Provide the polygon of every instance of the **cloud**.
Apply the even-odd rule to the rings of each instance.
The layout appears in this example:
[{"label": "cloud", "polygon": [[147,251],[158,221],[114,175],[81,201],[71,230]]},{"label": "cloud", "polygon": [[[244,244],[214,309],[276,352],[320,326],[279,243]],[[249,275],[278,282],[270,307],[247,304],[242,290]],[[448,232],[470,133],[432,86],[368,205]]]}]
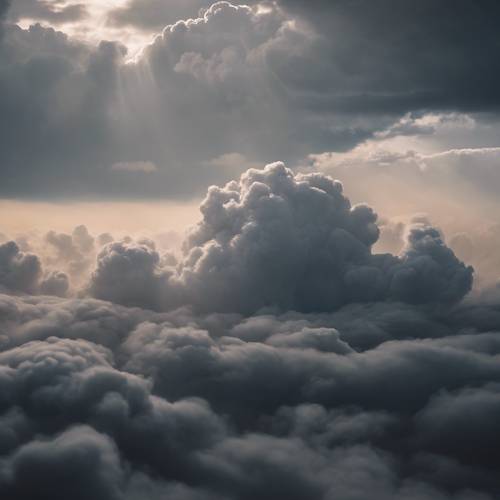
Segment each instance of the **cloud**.
[{"label": "cloud", "polygon": [[414,213],[424,213],[443,229],[449,238],[448,243],[461,259],[474,266],[478,274],[478,283],[492,283],[498,277],[495,255],[497,215],[499,208],[495,188],[500,181],[498,174],[499,149],[494,147],[456,148],[425,152],[427,140],[420,144],[425,151],[419,151],[405,145],[401,148],[394,148],[393,138],[368,141],[348,153],[333,153],[317,156],[312,159],[313,167],[341,180],[354,200],[363,200],[378,207],[382,216],[382,236],[375,249],[393,252],[398,252],[402,248],[404,227],[410,223]]},{"label": "cloud", "polygon": [[163,303],[169,299],[164,295],[169,274],[161,268],[160,256],[152,244],[144,243],[113,242],[103,248],[97,257],[97,266],[92,275],[88,293],[95,297],[126,305],[157,309],[163,309]]},{"label": "cloud", "polygon": [[[496,361],[499,350],[497,316],[496,331],[477,323],[473,305],[457,307],[462,319],[454,326],[453,316],[423,308],[383,303],[375,309],[347,309],[328,315],[255,316],[247,320],[233,315],[194,316],[183,311],[164,315],[87,299],[71,300],[3,296],[1,301],[12,304],[0,328],[13,333],[13,344],[3,344],[1,353],[2,415],[0,492],[29,499],[59,491],[85,498],[140,498],[141,491],[160,497],[168,492],[176,499],[215,497],[233,499],[258,497],[322,499],[339,496],[422,499],[493,498],[499,481],[491,470],[497,459],[480,445],[495,439],[496,388],[500,375]],[[354,322],[364,321],[363,336],[372,339],[375,322],[387,335],[377,346],[352,349]],[[18,334],[52,321],[51,329],[38,327],[37,340]],[[43,480],[47,476],[59,478],[58,482]],[[414,321],[417,314],[429,324]]]},{"label": "cloud", "polygon": [[466,114],[455,113],[427,114],[417,117],[408,113],[395,123],[383,131],[378,132],[373,136],[378,140],[401,136],[428,135],[433,135],[440,131],[448,129],[468,129],[472,130],[476,128],[476,123],[474,119]]},{"label": "cloud", "polygon": [[56,24],[79,21],[84,19],[88,14],[84,3],[73,3],[65,4],[59,1],[53,2],[42,0],[16,0],[11,6],[8,13],[10,21],[17,21],[26,18],[30,19],[43,20]]},{"label": "cloud", "polygon": [[10,290],[28,293],[33,292],[37,287],[41,272],[41,265],[37,255],[22,252],[14,241],[10,241],[0,245],[0,286],[4,287]]},{"label": "cloud", "polygon": [[158,251],[150,246],[115,243],[106,247],[98,257],[97,269],[91,280],[89,291],[95,297],[125,304],[164,310],[183,305],[190,305],[201,311],[234,312],[249,314],[266,307],[307,312],[330,311],[350,302],[394,300],[415,303],[439,303],[450,304],[458,301],[471,289],[473,269],[461,263],[444,243],[439,232],[425,223],[416,224],[408,231],[405,247],[400,256],[372,254],[371,248],[379,236],[376,213],[366,205],[352,206],[343,193],[341,184],[322,174],[294,174],[281,163],[275,163],[262,170],[250,169],[237,181],[232,181],[222,188],[212,187],[201,206],[202,220],[189,234],[183,246],[184,257],[176,269],[162,268]]},{"label": "cloud", "polygon": [[137,28],[149,31],[160,30],[166,26],[173,24],[180,19],[196,18],[202,8],[206,8],[215,2],[208,0],[177,0],[169,1],[168,6],[163,0],[149,0],[143,1],[133,0],[129,0],[125,5],[111,10],[108,14],[108,22],[118,26],[123,26],[130,25]]},{"label": "cloud", "polygon": [[[482,444],[495,440],[496,386],[500,380],[498,365],[500,317],[497,306],[474,297],[456,304],[469,287],[470,273],[443,243],[442,235],[421,216],[403,233],[406,244],[399,257],[369,251],[378,236],[373,212],[367,206],[351,207],[339,184],[323,174],[294,174],[279,163],[260,170],[251,170],[223,188],[211,188],[202,208],[203,219],[186,239],[184,260],[172,268],[150,240],[108,242],[100,251],[89,291],[113,303],[83,297],[68,299],[45,296],[0,295],[0,492],[8,497],[39,498],[59,492],[77,498],[161,498],[168,494],[177,500],[275,498],[318,499],[332,498],[429,499],[492,499],[499,485],[493,468],[497,456],[482,452]],[[315,272],[316,249],[343,249],[321,243],[341,229],[368,262],[392,285],[381,295],[364,296],[366,264],[356,260],[333,268],[350,276],[341,284],[332,284],[346,294],[334,308],[328,296],[326,313],[288,311],[278,284],[292,272],[288,260],[300,269],[293,279]],[[95,239],[80,225],[62,248],[92,251]],[[229,275],[236,298],[224,314],[217,312],[221,299],[215,295]],[[217,244],[227,253],[211,273],[196,261]],[[270,289],[274,310],[252,315],[256,296]],[[456,437],[470,433],[463,423],[472,421],[480,431],[474,431],[472,448]],[[320,270],[330,278],[328,267],[339,262],[339,255],[326,253]],[[159,313],[146,309],[124,307],[112,302],[173,310]],[[257,270],[267,262],[275,264],[282,276],[266,266],[264,275]],[[322,311],[321,295],[305,288]],[[211,297],[198,304],[200,297],[199,282]],[[307,241],[316,243],[304,253],[299,252]],[[188,268],[192,281],[181,281]],[[309,282],[296,281],[301,291]]]},{"label": "cloud", "polygon": [[[8,124],[2,132],[7,144],[0,156],[4,181],[0,193],[3,197],[54,198],[189,198],[202,195],[209,184],[225,182],[250,166],[282,159],[295,167],[311,154],[349,150],[371,137],[425,133],[460,126],[464,131],[495,118],[495,64],[481,47],[494,45],[497,35],[484,18],[493,19],[496,7],[488,3],[482,8],[424,2],[418,9],[384,0],[376,12],[363,2],[351,4],[335,2],[306,8],[299,1],[285,1],[264,6],[197,2],[179,3],[131,2],[106,15],[118,22],[146,27],[151,20],[156,24],[156,37],[139,52],[127,54],[120,41],[92,44],[79,41],[86,33],[73,36],[36,24],[25,30],[7,23],[0,56],[0,87],[10,100],[0,100],[0,109]],[[476,43],[470,45],[461,37],[454,42],[453,33],[472,33],[477,29]],[[450,19],[446,9],[455,9],[457,15],[444,27],[437,27],[434,19]],[[155,164],[154,175],[116,175],[118,171],[152,171]],[[207,159],[221,160],[225,168],[206,168]],[[398,20],[390,29],[381,29],[389,14]],[[239,154],[239,171],[225,167]],[[426,26],[412,37],[407,36],[414,25]],[[469,74],[490,75],[473,84]],[[476,137],[491,136],[491,132],[476,129]],[[407,12],[420,21],[415,25]],[[38,8],[56,8],[37,3]],[[386,33],[393,33],[395,45]]]},{"label": "cloud", "polygon": [[65,273],[57,271],[52,271],[45,276],[43,280],[40,284],[40,293],[48,295],[52,295],[62,297],[66,296],[70,287],[69,280],[68,276]]},{"label": "cloud", "polygon": [[125,172],[152,173],[158,170],[157,166],[151,162],[143,162],[140,161],[136,162],[118,162],[113,164],[111,168],[114,171],[121,172]]},{"label": "cloud", "polygon": [[[267,60],[284,90],[302,101],[307,108],[315,108],[317,121],[325,109],[335,109],[337,113],[365,113],[365,124],[369,114],[377,113],[381,124],[384,115],[419,110],[491,110],[498,107],[495,86],[499,76],[498,64],[484,48],[498,44],[498,34],[493,21],[498,13],[498,6],[493,0],[481,0],[473,6],[466,1],[447,0],[438,4],[429,0],[425,0],[416,6],[410,1],[382,0],[375,5],[367,0],[352,3],[340,1],[314,0],[279,0],[275,2],[246,2],[260,8],[260,12],[275,10],[277,6],[284,11],[285,16],[315,36],[305,43],[299,32],[291,30],[284,43],[272,44],[267,52]],[[124,6],[110,12],[111,21],[122,26],[132,26],[152,32],[181,19],[197,17],[200,8],[208,8],[210,3],[203,0],[171,1],[167,4],[157,0],[139,1],[131,0]],[[484,80],[480,75],[489,75]]]},{"label": "cloud", "polygon": [[[178,236],[166,233],[155,238],[117,235],[114,227],[96,237],[80,224],[74,231],[27,234],[0,244],[0,497],[10,499],[241,500],[495,500],[500,490],[498,440],[500,365],[500,312],[498,288],[491,286],[498,271],[498,228],[494,225],[497,148],[485,144],[418,150],[391,148],[395,143],[477,132],[483,122],[463,109],[496,108],[494,66],[484,46],[492,46],[498,32],[483,17],[497,8],[485,0],[485,11],[458,0],[453,19],[436,4],[383,1],[377,9],[367,2],[281,0],[262,9],[219,2],[202,12],[199,18],[170,24],[135,61],[124,62],[124,48],[108,41],[95,48],[38,25],[27,31],[7,24],[0,48],[0,86],[11,99],[0,103],[6,113],[3,194],[130,195],[188,196],[219,175],[236,177],[225,185],[210,187],[200,207],[201,219],[187,234],[178,257],[163,249]],[[447,214],[467,222],[466,230],[441,233],[426,215],[396,218],[390,203],[401,209],[453,199],[462,207]],[[249,169],[262,156],[284,155],[290,158],[343,148],[344,152],[311,156],[319,171],[293,172],[280,162]],[[345,194],[352,190],[357,200],[365,189],[374,199],[383,199],[381,223],[370,204],[353,204]],[[489,283],[471,294],[473,271],[463,260],[477,260]],[[136,9],[137,3],[128,3],[119,22],[149,24]],[[159,168],[150,175],[128,175],[141,164]],[[471,62],[465,77],[478,70],[479,79],[465,80],[462,54]],[[119,173],[109,166],[122,162],[128,166]],[[478,25],[483,36],[469,42]],[[338,174],[345,187],[326,173]],[[427,112],[405,114],[422,106]]]},{"label": "cloud", "polygon": [[[46,197],[47,193],[59,191],[65,197],[67,182],[90,186],[103,161],[102,152],[111,139],[111,126],[108,113],[113,105],[118,63],[123,54],[121,45],[105,41],[95,48],[73,40],[62,33],[35,25],[26,30],[7,24],[1,46],[0,69],[0,85],[2,93],[11,95],[9,100],[0,99],[0,108],[6,119],[1,131],[7,145],[2,151],[2,174],[4,181],[1,195],[11,197],[37,197],[36,192]],[[113,160],[108,159],[107,164],[111,164]]]},{"label": "cloud", "polygon": [[0,490],[5,497],[20,498],[41,498],[52,494],[54,481],[57,481],[57,487],[60,494],[82,499],[90,498],[103,499],[121,499],[120,489],[123,473],[114,444],[107,436],[97,433],[94,429],[87,427],[74,427],[52,440],[33,441],[22,447],[4,465],[4,480]]},{"label": "cloud", "polygon": [[[483,48],[498,43],[498,34],[490,16],[498,14],[498,5],[490,0],[482,0],[473,6],[467,1],[456,2],[449,0],[437,3],[425,0],[416,5],[410,1],[384,0],[375,4],[367,0],[352,2],[317,0],[311,2],[300,0],[278,0],[279,4],[291,15],[310,23],[322,37],[316,49],[326,63],[318,70],[308,74],[300,73],[293,79],[299,85],[317,89],[312,98],[325,105],[337,105],[341,110],[351,108],[351,112],[368,110],[382,113],[398,109],[403,112],[418,109],[490,110],[499,106],[494,86],[500,75],[497,64]],[[478,75],[488,75],[486,82]],[[289,67],[288,74],[292,77],[293,68]],[[451,11],[455,12],[453,18],[448,17]],[[468,36],[475,32],[474,41]]]}]

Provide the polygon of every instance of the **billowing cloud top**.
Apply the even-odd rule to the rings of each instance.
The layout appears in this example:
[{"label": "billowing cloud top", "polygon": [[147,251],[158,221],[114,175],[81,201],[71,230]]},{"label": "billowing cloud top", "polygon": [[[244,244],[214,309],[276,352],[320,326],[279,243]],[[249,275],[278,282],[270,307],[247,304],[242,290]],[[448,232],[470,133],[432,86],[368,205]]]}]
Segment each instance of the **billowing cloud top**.
[{"label": "billowing cloud top", "polygon": [[[39,198],[133,198],[154,197],[183,198],[201,195],[210,184],[228,180],[244,170],[241,165],[217,166],[216,159],[240,155],[248,164],[285,160],[292,166],[302,163],[309,154],[348,150],[399,122],[405,113],[462,112],[472,113],[480,124],[497,120],[499,71],[494,52],[483,48],[498,45],[498,30],[490,21],[498,16],[498,3],[491,1],[421,1],[417,9],[411,0],[368,2],[306,2],[290,0],[244,4],[198,0],[136,1],[113,3],[114,9],[97,0],[88,3],[17,0],[7,15],[0,47],[0,91],[0,111],[5,118],[0,133],[5,139],[0,155],[3,180],[0,196]],[[131,29],[140,35],[151,29],[139,52],[126,49]],[[475,133],[467,139],[479,146],[492,135]],[[406,133],[400,128],[392,128],[393,135]]]},{"label": "billowing cloud top", "polygon": [[[21,234],[0,226],[0,499],[13,500],[498,500],[500,490],[500,349],[499,226],[491,223],[498,211],[498,56],[498,1],[435,0],[281,0],[248,3],[193,0],[40,1],[18,0],[9,7],[0,0],[0,197],[104,200],[160,197],[185,199],[206,192],[199,221],[186,235],[141,233],[128,236],[112,225],[99,235],[76,220],[73,231],[52,226]],[[436,214],[448,228],[465,224],[448,237],[430,222]],[[480,279],[473,289],[471,260],[478,265]],[[158,226],[165,220],[158,209]]]},{"label": "billowing cloud top", "polygon": [[201,206],[203,219],[191,232],[184,243],[184,258],[175,269],[161,268],[159,255],[154,248],[127,243],[114,243],[104,248],[98,258],[98,266],[92,278],[91,293],[96,297],[121,303],[163,310],[182,305],[191,305],[203,311],[251,313],[266,307],[307,312],[331,311],[349,302],[394,300],[415,303],[452,303],[458,301],[471,289],[473,269],[462,264],[445,245],[438,230],[423,224],[415,224],[407,233],[405,250],[397,257],[388,254],[374,255],[370,249],[379,236],[375,212],[366,205],[352,206],[342,192],[342,184],[323,174],[294,174],[281,163],[274,163],[262,170],[252,169],[222,188],[212,187]]},{"label": "billowing cloud top", "polygon": [[[77,498],[82,500],[207,499],[384,500],[493,500],[500,485],[496,472],[500,457],[491,446],[497,442],[500,312],[490,300],[461,300],[471,287],[472,269],[463,264],[445,244],[441,233],[420,216],[404,230],[405,245],[399,255],[373,253],[379,234],[376,215],[367,205],[351,205],[340,183],[323,174],[295,174],[279,162],[260,169],[251,169],[223,187],[211,187],[201,206],[202,219],[186,236],[180,261],[149,238],[115,240],[108,233],[95,238],[81,225],[70,234],[50,232],[32,247],[40,248],[40,258],[11,241],[0,245],[0,496],[11,499]],[[92,259],[97,258],[88,282],[66,299],[48,296],[68,294],[68,276],[54,268],[55,264],[83,282]]]}]

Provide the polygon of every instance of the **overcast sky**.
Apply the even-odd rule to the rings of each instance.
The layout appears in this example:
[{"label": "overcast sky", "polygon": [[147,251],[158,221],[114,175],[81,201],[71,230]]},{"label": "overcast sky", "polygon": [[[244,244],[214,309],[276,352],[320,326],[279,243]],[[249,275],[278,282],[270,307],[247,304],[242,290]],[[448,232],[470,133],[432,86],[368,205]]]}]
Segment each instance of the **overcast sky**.
[{"label": "overcast sky", "polygon": [[385,149],[405,155],[410,149],[424,155],[465,148],[476,150],[499,146],[497,132],[499,105],[500,63],[497,55],[500,39],[495,21],[500,11],[497,1],[440,0],[320,1],[284,0],[244,5],[198,0],[126,0],[77,2],[72,0],[16,0],[10,5],[2,0],[4,19],[0,49],[1,173],[0,196],[5,198],[94,200],[159,198],[183,200],[201,197],[208,185],[228,180],[251,166],[279,160],[294,168],[310,166],[311,155]]},{"label": "overcast sky", "polygon": [[498,0],[252,0],[248,3],[204,0],[0,0],[0,499],[17,500],[498,500],[500,489],[500,39]]}]

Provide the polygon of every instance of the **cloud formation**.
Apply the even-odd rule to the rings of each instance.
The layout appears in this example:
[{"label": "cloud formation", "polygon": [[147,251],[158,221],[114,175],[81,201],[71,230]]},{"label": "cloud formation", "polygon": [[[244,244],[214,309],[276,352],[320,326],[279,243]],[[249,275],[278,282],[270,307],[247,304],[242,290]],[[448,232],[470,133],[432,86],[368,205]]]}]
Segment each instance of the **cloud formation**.
[{"label": "cloud formation", "polygon": [[[232,315],[193,316],[181,311],[165,316],[86,299],[64,301],[1,296],[3,329],[12,334],[11,342],[2,339],[2,418],[0,492],[11,498],[39,498],[59,492],[78,498],[155,498],[167,494],[173,499],[208,498],[248,499],[255,496],[304,499],[357,498],[404,499],[493,499],[499,483],[494,472],[495,455],[483,452],[496,436],[496,389],[500,375],[496,360],[500,346],[497,333],[475,321],[477,304],[464,307],[445,317],[414,306],[381,305],[371,310],[354,306],[330,315],[255,316],[247,319]],[[371,346],[376,329],[386,337]],[[460,332],[466,324],[470,333]]]},{"label": "cloud formation", "polygon": [[[122,234],[114,226],[97,235],[75,221],[76,229],[0,235],[0,497],[10,500],[76,499],[85,500],[496,500],[499,492],[500,287],[496,286],[500,232],[491,220],[497,206],[498,148],[491,144],[498,101],[497,62],[491,58],[498,39],[496,2],[381,0],[375,8],[371,1],[280,0],[248,5],[190,0],[184,2],[130,1],[102,7],[111,28],[159,34],[133,58],[119,42],[88,43],[41,24],[24,29],[11,22],[29,16],[66,28],[97,4],[19,0],[5,19],[0,47],[0,133],[1,197],[189,197],[213,183],[200,206],[201,216],[177,252],[178,234]],[[421,205],[431,209],[437,197],[459,207],[414,216]],[[446,235],[429,221],[445,216]],[[289,161],[294,171],[280,162],[258,167],[279,157]],[[471,262],[480,270],[474,290]],[[0,1],[0,16],[7,14],[7,3]],[[307,156],[311,164],[295,165]]]},{"label": "cloud formation", "polygon": [[39,259],[36,255],[22,252],[14,241],[10,241],[0,245],[0,286],[4,287],[10,290],[28,293],[32,292],[36,289],[41,273],[41,267]]},{"label": "cloud formation", "polygon": [[462,264],[446,246],[439,231],[422,222],[411,227],[406,236],[406,244],[400,256],[372,254],[371,248],[379,236],[376,213],[366,205],[352,206],[343,193],[341,184],[322,174],[294,174],[281,163],[267,165],[264,170],[250,169],[237,181],[232,181],[222,188],[212,187],[201,206],[203,219],[189,234],[183,246],[184,257],[176,268],[162,267],[159,254],[154,248],[117,242],[104,248],[98,258],[98,266],[91,280],[90,291],[95,297],[124,304],[163,310],[182,305],[190,305],[201,311],[252,313],[266,307],[305,312],[331,311],[349,302],[394,300],[412,303],[439,303],[450,304],[458,301],[471,289],[473,269]]},{"label": "cloud formation", "polygon": [[[201,195],[210,184],[226,181],[245,169],[206,168],[208,164],[237,153],[242,159],[241,164],[268,163],[281,158],[294,167],[311,154],[348,150],[395,125],[410,112],[470,112],[482,123],[496,117],[497,64],[483,47],[497,45],[497,29],[490,24],[498,10],[495,3],[485,0],[470,7],[467,2],[421,2],[420,7],[385,0],[375,9],[367,2],[324,2],[304,3],[294,0],[246,6],[222,1],[211,4],[203,1],[177,2],[130,2],[107,13],[108,21],[145,28],[152,20],[155,37],[140,53],[128,54],[120,40],[93,44],[82,42],[78,37],[36,24],[23,30],[13,23],[18,8],[40,20],[82,12],[79,3],[51,4],[29,0],[12,6],[0,49],[0,91],[10,99],[0,99],[0,110],[6,118],[2,136],[7,139],[0,155],[3,178],[1,197],[185,198]],[[392,135],[409,133],[402,122],[391,130]],[[432,124],[420,124],[421,130],[432,128]],[[129,175],[144,170],[152,175]],[[395,22],[384,29],[389,18]]]},{"label": "cloud formation", "polygon": [[[73,262],[75,251],[89,257],[101,243],[89,285],[72,298],[18,294],[25,276],[24,262],[40,262],[11,243],[3,244],[5,276],[18,285],[15,291],[0,294],[0,493],[7,498],[39,499],[60,495],[81,499],[141,500],[147,498],[249,500],[255,498],[313,500],[375,499],[380,500],[493,500],[500,485],[495,472],[499,458],[487,448],[497,440],[500,314],[497,302],[474,296],[461,300],[471,287],[472,270],[459,261],[444,242],[442,234],[422,216],[400,231],[405,243],[400,255],[373,253],[379,233],[375,212],[366,205],[351,205],[340,184],[324,174],[295,174],[279,162],[260,170],[252,169],[223,187],[211,187],[201,207],[202,219],[188,234],[180,261],[161,251],[152,240],[125,238],[115,242],[109,234],[95,240],[82,225],[70,235],[51,233],[43,241],[57,249],[60,261]],[[57,294],[65,279],[55,272],[44,281],[46,293]]]}]

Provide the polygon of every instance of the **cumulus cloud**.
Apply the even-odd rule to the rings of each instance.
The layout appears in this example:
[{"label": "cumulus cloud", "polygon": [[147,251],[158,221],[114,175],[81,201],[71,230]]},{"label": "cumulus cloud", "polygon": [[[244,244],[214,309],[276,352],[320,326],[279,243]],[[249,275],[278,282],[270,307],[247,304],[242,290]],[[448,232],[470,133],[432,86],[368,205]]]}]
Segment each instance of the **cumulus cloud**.
[{"label": "cumulus cloud", "polygon": [[[78,4],[22,1],[12,10],[0,51],[0,88],[10,98],[0,100],[0,109],[9,124],[1,131],[6,140],[0,156],[4,180],[0,195],[31,197],[152,197],[189,198],[203,193],[208,185],[226,181],[252,165],[283,159],[291,165],[298,165],[310,154],[349,150],[368,138],[418,132],[427,134],[454,124],[466,129],[495,119],[497,66],[483,46],[495,46],[498,32],[487,21],[495,17],[497,6],[486,0],[483,8],[424,2],[420,9],[386,0],[376,9],[364,2],[353,4],[315,2],[316,8],[296,0],[246,4],[223,2],[128,2],[112,9],[103,6],[94,26],[124,25],[153,29],[156,36],[137,53],[129,54],[119,42],[84,43],[80,39],[90,32],[77,20],[65,26],[61,16],[80,13]],[[19,17],[15,9],[31,12],[36,20],[55,16],[51,24],[67,31],[63,32],[35,24],[24,30],[11,22]],[[206,168],[208,158],[235,165],[233,154],[245,159],[232,168]],[[454,38],[454,33],[476,33],[477,46]],[[431,20],[448,18],[450,9],[456,13],[446,30]],[[470,74],[489,75],[466,87]],[[381,29],[390,13],[395,22],[391,29]],[[412,37],[407,36],[414,25],[426,26]],[[132,172],[148,172],[152,175],[128,175]],[[425,110],[428,117],[416,117]],[[475,115],[466,120],[464,112]],[[484,130],[487,137],[497,136]]]},{"label": "cumulus cloud", "polygon": [[[414,213],[426,213],[433,223],[442,228],[448,237],[448,244],[462,260],[473,265],[477,272],[477,284],[493,284],[498,278],[498,268],[495,257],[497,214],[500,209],[495,188],[500,181],[498,174],[499,149],[495,147],[448,148],[436,147],[446,136],[447,132],[441,125],[445,119],[442,115],[437,121],[440,125],[432,134],[414,128],[414,119],[407,136],[381,137],[368,141],[347,153],[331,153],[312,157],[312,167],[340,179],[354,201],[362,200],[378,208],[381,214],[381,237],[375,248],[379,251],[399,252],[404,244],[404,227],[410,224]],[[448,121],[448,125],[458,131],[456,120]],[[424,117],[423,121],[436,123],[436,118]],[[453,141],[449,141],[449,146],[454,146]],[[391,126],[385,131],[390,134]]]},{"label": "cumulus cloud", "polygon": [[151,242],[137,243],[124,241],[107,244],[97,256],[97,266],[91,278],[89,293],[95,297],[130,306],[137,306],[161,309],[166,301],[165,291],[168,274],[161,267],[160,256]]},{"label": "cumulus cloud", "polygon": [[[197,1],[181,2],[129,2],[108,13],[108,21],[144,27],[153,21],[156,37],[129,61],[121,41],[90,44],[48,27],[34,25],[25,29],[7,22],[0,52],[0,86],[9,98],[0,103],[2,114],[9,117],[3,136],[7,138],[1,156],[4,178],[0,191],[1,196],[132,198],[157,197],[186,198],[202,194],[208,185],[228,180],[245,169],[239,161],[239,171],[206,167],[207,159],[220,159],[225,165],[234,153],[246,159],[246,165],[283,159],[295,166],[310,154],[349,150],[368,138],[382,134],[405,134],[418,130],[423,133],[451,125],[446,121],[408,118],[426,111],[435,117],[444,112],[455,125],[469,112],[475,117],[460,124],[462,128],[485,122],[496,116],[496,64],[480,46],[495,46],[497,34],[483,17],[495,18],[496,6],[487,1],[483,9],[445,2],[441,7],[426,1],[419,11],[385,0],[377,10],[363,2],[348,5],[316,2],[317,7],[303,7],[302,2],[285,0],[264,5]],[[481,44],[451,43],[453,33],[474,33]],[[78,6],[74,2],[55,5],[37,2],[37,8],[54,13]],[[444,29],[430,20],[449,19],[446,9],[455,9],[454,20]],[[468,72],[491,76],[464,87]],[[390,29],[379,29],[390,15],[398,19]],[[427,27],[413,37],[406,36],[414,25]],[[145,171],[155,175],[117,175],[117,170],[123,173]],[[416,25],[408,16],[409,11],[420,19]],[[387,32],[394,32],[394,39],[387,39]],[[23,2],[25,10],[34,3]]]},{"label": "cumulus cloud", "polygon": [[80,499],[92,498],[101,499],[120,499],[119,489],[123,474],[113,442],[107,437],[88,427],[75,427],[51,440],[33,441],[22,447],[4,465],[5,471],[0,490],[4,496],[14,498],[41,498],[52,495],[53,480],[57,479],[58,493]]},{"label": "cumulus cloud", "polygon": [[124,304],[163,310],[182,305],[190,305],[201,311],[234,312],[249,314],[266,307],[306,312],[331,311],[349,302],[394,300],[412,303],[437,303],[450,304],[458,301],[471,289],[473,269],[462,264],[445,244],[439,231],[422,222],[411,227],[406,236],[406,245],[399,256],[372,253],[371,247],[379,237],[376,213],[366,205],[352,205],[344,195],[341,184],[322,174],[295,174],[280,163],[267,165],[264,170],[250,169],[237,181],[232,181],[222,188],[212,187],[201,206],[203,219],[191,232],[184,243],[182,261],[174,268],[163,266],[158,252],[152,246],[118,243],[106,246],[98,257],[98,266],[92,277],[89,290],[93,296]]},{"label": "cumulus cloud", "polygon": [[[498,273],[498,226],[441,233],[426,216],[398,218],[388,209],[390,200],[410,199],[408,214],[416,211],[415,195],[430,206],[434,193],[469,185],[460,195],[461,211],[448,211],[456,219],[478,208],[466,194],[495,192],[497,149],[481,145],[421,151],[372,147],[457,131],[474,134],[480,120],[459,111],[497,107],[495,64],[483,46],[494,46],[498,36],[493,2],[419,2],[345,2],[279,0],[258,8],[219,2],[194,15],[187,12],[199,4],[188,1],[177,7],[197,19],[173,22],[134,60],[124,64],[125,48],[107,41],[96,48],[39,25],[26,30],[7,24],[0,48],[0,85],[10,102],[0,99],[0,111],[13,119],[3,127],[3,195],[38,193],[187,196],[220,175],[237,179],[211,188],[201,205],[201,221],[187,233],[180,256],[163,251],[178,235],[164,233],[155,239],[103,233],[95,237],[84,226],[0,243],[0,497],[8,499],[215,500],[495,500],[500,490],[498,440],[500,369],[500,313],[498,289],[471,294],[474,261],[490,277]],[[308,153],[350,148],[370,135],[373,139],[348,152],[310,157],[321,172],[294,172],[281,163],[246,170],[263,156],[297,158]],[[115,24],[157,27],[132,0],[113,13]],[[344,190],[359,202],[367,185],[372,196],[387,199],[380,222],[370,204],[351,203]],[[481,205],[482,222],[496,205]],[[405,114],[425,107],[429,114]],[[161,10],[165,3],[144,2]]]},{"label": "cumulus cloud", "polygon": [[0,245],[0,286],[4,287],[10,290],[28,293],[32,292],[36,289],[41,273],[41,265],[37,255],[22,252],[14,241],[10,241]]},{"label": "cumulus cloud", "polygon": [[40,284],[40,293],[49,295],[53,295],[63,297],[67,294],[70,286],[68,277],[65,273],[58,271],[51,271],[45,276]]},{"label": "cumulus cloud", "polygon": [[[485,451],[495,437],[495,386],[500,378],[496,358],[500,350],[497,332],[477,320],[477,305],[469,304],[448,315],[415,306],[383,303],[371,310],[354,304],[328,315],[288,313],[282,316],[194,315],[183,310],[163,315],[87,299],[69,300],[2,296],[1,329],[11,335],[12,342],[2,342],[2,415],[0,492],[22,498],[41,498],[56,491],[80,498],[140,498],[143,493],[157,499],[168,493],[174,499],[209,498],[244,499],[258,497],[310,499],[373,497],[383,499],[493,499],[499,482],[492,470],[497,457]],[[494,329],[500,325],[498,313]]]},{"label": "cumulus cloud", "polygon": [[[64,299],[42,295],[0,294],[0,492],[7,498],[42,498],[62,494],[83,500],[98,498],[125,500],[148,498],[249,500],[255,498],[324,500],[349,498],[391,500],[493,500],[500,485],[495,470],[499,457],[484,450],[496,439],[500,309],[476,296],[460,302],[470,286],[471,273],[444,243],[442,234],[422,216],[400,230],[405,243],[399,256],[372,253],[379,233],[374,212],[365,205],[351,206],[339,183],[324,174],[294,174],[280,163],[250,171],[223,187],[212,187],[201,207],[202,221],[187,235],[181,262],[161,254],[153,240],[127,238],[113,242],[104,234],[88,292],[107,301],[86,297]],[[57,248],[92,252],[96,240],[80,226]],[[55,273],[45,280],[54,292],[63,280]],[[15,261],[26,257],[12,242],[6,244]]]}]

